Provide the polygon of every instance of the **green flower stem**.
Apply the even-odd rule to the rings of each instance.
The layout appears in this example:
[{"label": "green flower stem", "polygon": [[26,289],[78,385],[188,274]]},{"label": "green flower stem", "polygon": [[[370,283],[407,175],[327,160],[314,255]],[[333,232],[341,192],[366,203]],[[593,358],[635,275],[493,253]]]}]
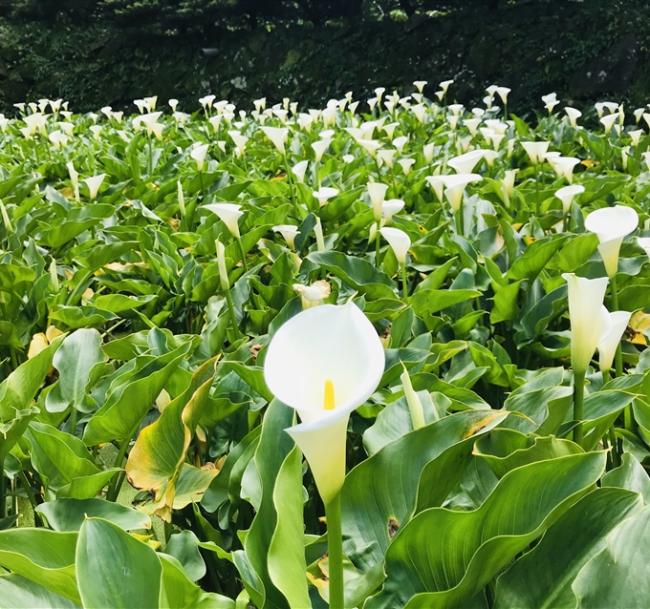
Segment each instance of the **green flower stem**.
[{"label": "green flower stem", "polygon": [[236,239],[238,246],[242,263],[244,271],[248,271],[248,269],[246,261],[246,257],[241,237],[239,237]]},{"label": "green flower stem", "polygon": [[6,480],[4,474],[4,456],[0,460],[0,520],[6,516]]},{"label": "green flower stem", "polygon": [[340,493],[336,495],[337,496],[325,505],[325,509],[327,525],[328,555],[329,587],[329,605],[330,609],[344,609],[344,591],[343,568],[342,535],[341,514]]},{"label": "green flower stem", "polygon": [[456,224],[457,234],[464,237],[464,227],[463,206],[462,202],[459,208],[456,213]]},{"label": "green flower stem", "polygon": [[233,335],[235,340],[239,338],[240,334],[237,323],[234,306],[233,300],[229,290],[225,291],[225,296],[229,313],[230,320],[232,328]]},{"label": "green flower stem", "polygon": [[377,228],[375,238],[375,251],[376,255],[375,260],[375,265],[378,269],[379,266],[380,250],[380,241],[381,237],[380,230],[380,224],[381,223],[377,222]]},{"label": "green flower stem", "polygon": [[401,265],[402,283],[402,292],[405,300],[408,296],[408,279],[407,272],[406,263],[405,263]]},{"label": "green flower stem", "polygon": [[[618,289],[616,275],[611,278],[611,286],[612,306],[614,311],[619,311],[619,306]],[[623,372],[623,364],[621,344],[619,343],[616,350],[615,357],[615,369],[617,377],[622,376]]]},{"label": "green flower stem", "polygon": [[[138,426],[136,426],[125,440],[120,445],[113,466],[117,468],[122,468],[124,459],[126,455],[131,439],[135,435]],[[117,474],[107,492],[106,499],[109,501],[115,502],[118,496],[126,473],[123,471]]]},{"label": "green flower stem", "polygon": [[584,386],[586,371],[580,371],[574,370],[574,420],[578,422],[574,430],[574,441],[581,445],[583,440],[582,420],[584,417]]},{"label": "green flower stem", "polygon": [[286,176],[290,187],[290,196],[292,204],[297,209],[297,202],[295,193],[294,184],[288,157],[288,156],[285,150],[284,155],[284,160]]}]

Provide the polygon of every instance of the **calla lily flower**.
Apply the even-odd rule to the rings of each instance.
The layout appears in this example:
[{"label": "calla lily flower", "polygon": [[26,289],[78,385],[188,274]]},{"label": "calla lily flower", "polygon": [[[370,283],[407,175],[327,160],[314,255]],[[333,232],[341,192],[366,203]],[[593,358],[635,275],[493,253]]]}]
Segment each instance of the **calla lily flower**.
[{"label": "calla lily flower", "polygon": [[84,181],[88,188],[89,192],[90,199],[95,200],[106,175],[102,173],[85,179]]},{"label": "calla lily flower", "polygon": [[574,371],[581,373],[585,372],[599,343],[604,324],[602,313],[603,302],[608,283],[608,278],[590,279],[579,277],[572,273],[566,273],[561,276],[567,281],[568,287],[569,312],[571,328],[571,358]]},{"label": "calla lily flower", "polygon": [[367,185],[367,189],[371,204],[372,205],[374,218],[377,223],[382,219],[382,208],[386,193],[388,189],[388,185],[375,182],[369,182]]},{"label": "calla lily flower", "polygon": [[509,202],[510,198],[514,192],[516,175],[519,169],[510,169],[505,171],[501,183],[506,204]]},{"label": "calla lily flower", "polygon": [[404,200],[398,199],[391,199],[383,202],[382,207],[382,216],[385,221],[390,221],[393,216],[404,208],[405,204]]},{"label": "calla lily flower", "polygon": [[584,186],[580,185],[571,185],[560,188],[556,191],[555,195],[562,203],[563,213],[567,214],[570,208],[571,204],[573,200],[577,195],[582,194],[585,190]]},{"label": "calla lily flower", "polygon": [[580,163],[580,159],[573,157],[558,156],[553,158],[547,158],[553,169],[559,177],[564,177],[570,184],[572,181],[574,168]]},{"label": "calla lily flower", "polygon": [[531,162],[536,165],[542,163],[546,156],[550,142],[537,142],[528,141],[520,143],[526,152]]},{"label": "calla lily flower", "polygon": [[217,263],[221,287],[224,292],[227,292],[230,288],[230,284],[226,264],[225,247],[219,239],[215,240],[215,245],[217,257]]},{"label": "calla lily flower", "polygon": [[322,139],[313,143],[311,146],[314,151],[316,161],[320,162],[324,153],[326,152],[332,142],[328,139]]},{"label": "calla lily flower", "polygon": [[404,174],[404,175],[408,175],[411,171],[412,167],[415,163],[415,159],[409,158],[404,158],[406,159],[402,159],[398,160],[398,164],[399,164]]},{"label": "calla lily flower", "polygon": [[452,158],[447,161],[447,165],[456,171],[457,174],[468,174],[472,173],[477,164],[484,158],[484,150],[473,150],[462,155]]},{"label": "calla lily flower", "polygon": [[618,118],[618,114],[611,114],[603,116],[599,119],[605,130],[605,134],[609,134],[613,126]]},{"label": "calla lily flower", "polygon": [[422,93],[424,88],[428,83],[428,81],[422,80],[418,80],[420,81],[415,81],[412,83],[415,87],[419,93]]},{"label": "calla lily flower", "polygon": [[649,258],[650,258],[650,237],[638,237],[637,241],[640,247],[645,251]]},{"label": "calla lily flower", "polygon": [[327,204],[330,199],[338,195],[339,191],[338,189],[330,187],[321,187],[320,189],[312,193],[314,197],[318,200],[321,207]]},{"label": "calla lily flower", "polygon": [[240,239],[240,232],[238,224],[238,220],[244,214],[241,210],[241,205],[230,203],[212,203],[210,204],[204,205],[204,208],[209,210],[218,216],[221,221],[225,224],[229,231],[236,239]]},{"label": "calla lily flower", "polygon": [[590,213],[585,220],[585,228],[589,231],[597,234],[600,243],[598,248],[604,263],[607,273],[610,278],[614,276],[618,269],[618,261],[620,249],[623,239],[637,228],[639,219],[635,209],[625,206],[618,205],[613,207],[601,208]]},{"label": "calla lily flower", "polygon": [[287,244],[291,249],[295,249],[295,238],[299,233],[298,226],[285,224],[286,225],[277,225],[273,227],[273,231],[280,233],[285,240]]},{"label": "calla lily flower", "polygon": [[292,172],[300,183],[303,183],[309,162],[308,160],[303,160],[293,166],[291,170]]},{"label": "calla lily flower", "polygon": [[75,201],[80,201],[79,184],[79,174],[76,170],[72,161],[68,161],[66,164],[70,178],[73,189]]},{"label": "calla lily flower", "polygon": [[603,306],[601,310],[602,320],[603,326],[598,344],[599,360],[599,367],[602,373],[606,373],[611,370],[616,351],[629,322],[631,316],[631,312],[620,311],[610,312]]},{"label": "calla lily flower", "polygon": [[426,177],[426,180],[429,185],[434,191],[438,200],[438,201],[442,202],[443,198],[445,183],[445,178],[448,176],[435,175]]},{"label": "calla lily flower", "polygon": [[443,176],[443,181],[445,188],[445,192],[444,193],[454,212],[460,209],[465,189],[468,184],[483,180],[481,175],[469,173],[471,174],[459,174],[451,176]]},{"label": "calla lily flower", "polygon": [[282,127],[261,127],[262,131],[280,153],[285,154],[285,147],[288,137],[289,132],[288,128]]},{"label": "calla lily flower", "polygon": [[499,95],[500,98],[503,104],[507,104],[507,102],[508,96],[511,91],[511,89],[507,87],[503,86],[498,86],[495,90],[496,94]]},{"label": "calla lily flower", "polygon": [[557,98],[557,94],[554,92],[541,97],[545,107],[549,113],[552,113],[553,109],[559,104],[559,100]]},{"label": "calla lily flower", "polygon": [[632,145],[636,146],[640,143],[640,138],[643,136],[644,132],[642,129],[636,129],[638,130],[633,130],[628,133],[631,139]]},{"label": "calla lily flower", "polygon": [[582,112],[572,107],[566,106],[564,110],[567,116],[569,123],[573,128],[577,128],[577,120],[582,116]]},{"label": "calla lily flower", "polygon": [[406,264],[406,259],[408,251],[411,245],[411,240],[407,233],[399,229],[390,227],[384,227],[380,229],[380,233],[388,243],[393,251],[398,262],[402,266]]},{"label": "calla lily flower", "polygon": [[462,120],[464,125],[465,125],[472,136],[476,135],[477,131],[482,119],[480,118],[470,118]]},{"label": "calla lily flower", "polygon": [[380,339],[371,323],[352,302],[345,305],[323,305],[307,309],[287,321],[274,335],[268,347],[264,364],[264,378],[271,392],[279,400],[297,411],[301,422],[287,430],[307,459],[323,502],[329,503],[337,496],[342,486],[345,474],[346,434],[349,417],[352,411],[366,402],[378,385],[384,370],[384,353]]},{"label": "calla lily flower", "polygon": [[331,285],[326,280],[319,280],[308,286],[300,284],[293,284],[293,289],[300,295],[302,303],[303,309],[307,309],[316,306],[321,305],[325,299],[329,298],[331,291]]},{"label": "calla lily flower", "polygon": [[190,152],[191,157],[196,163],[198,171],[202,171],[204,166],[209,146],[208,144],[198,144],[193,147]]}]

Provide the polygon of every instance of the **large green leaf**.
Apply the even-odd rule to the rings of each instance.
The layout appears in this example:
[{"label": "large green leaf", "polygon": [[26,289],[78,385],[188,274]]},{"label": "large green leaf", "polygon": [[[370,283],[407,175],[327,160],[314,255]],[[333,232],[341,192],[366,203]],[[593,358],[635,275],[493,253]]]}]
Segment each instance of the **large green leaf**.
[{"label": "large green leaf", "polygon": [[124,365],[124,372],[114,379],[107,394],[105,403],[92,417],[85,429],[83,438],[85,443],[90,446],[109,441],[125,441],[134,435],[137,428],[159,394],[170,376],[192,348],[192,343],[179,347],[160,356],[147,355],[139,357]]},{"label": "large green leaf", "polygon": [[508,415],[502,411],[471,411],[452,415],[412,432],[386,445],[348,473],[341,494],[343,530],[347,539],[345,551],[355,562],[366,569],[383,560],[385,552],[398,529],[406,524],[415,511],[441,504],[461,476],[476,438],[493,428]]},{"label": "large green leaf", "polygon": [[537,462],[513,470],[504,476],[485,502],[477,510],[465,512],[433,508],[416,515],[398,534],[389,548],[386,557],[387,578],[382,590],[368,605],[369,609],[408,607],[413,609],[460,608],[476,594],[518,554],[537,538],[562,514],[592,487],[605,469],[605,453],[585,453]]},{"label": "large green leaf", "polygon": [[615,607],[630,609],[647,609],[650,593],[650,580],[647,576],[647,567],[650,560],[650,506],[632,516],[611,532],[606,541],[605,547],[585,565],[576,578],[572,586],[573,591],[578,600],[577,607],[581,609],[609,609]]},{"label": "large green leaf", "polygon": [[0,531],[0,565],[15,574],[43,587],[52,592],[75,602],[79,602],[75,572],[75,547],[77,540],[77,533],[56,532],[45,529],[24,528],[4,531]]},{"label": "large green leaf", "polygon": [[495,599],[495,609],[573,609],[576,605],[576,599],[570,587],[581,568],[604,547],[606,536],[631,514],[643,506],[638,495],[629,491],[611,488],[597,490],[584,497],[558,520],[548,531],[542,540],[536,547],[514,563],[498,580]]},{"label": "large green leaf", "polygon": [[66,598],[55,593],[40,585],[20,576],[14,575],[2,575],[0,578],[0,609],[81,609],[79,605]]},{"label": "large green leaf", "polygon": [[85,609],[132,609],[136,607],[143,609],[158,609],[160,602],[162,571],[161,563],[153,549],[132,537],[117,526],[105,520],[94,518],[90,518],[85,521],[80,530],[76,551],[76,571],[80,595]]}]

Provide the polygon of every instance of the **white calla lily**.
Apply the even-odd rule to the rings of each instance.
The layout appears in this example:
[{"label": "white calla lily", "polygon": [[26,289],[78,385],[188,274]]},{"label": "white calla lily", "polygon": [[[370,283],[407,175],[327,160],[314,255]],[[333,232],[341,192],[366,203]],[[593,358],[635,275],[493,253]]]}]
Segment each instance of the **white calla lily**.
[{"label": "white calla lily", "polygon": [[620,342],[629,322],[631,316],[631,312],[621,311],[610,312],[603,306],[601,310],[602,322],[603,326],[601,331],[601,335],[598,343],[599,365],[601,372],[606,373],[611,370],[615,355]]},{"label": "white calla lily", "polygon": [[323,305],[307,309],[287,321],[274,335],[268,347],[264,364],[264,378],[270,390],[277,399],[298,411],[301,422],[287,430],[307,459],[320,494],[325,503],[331,502],[339,494],[345,475],[346,433],[349,417],[352,411],[366,402],[378,385],[384,370],[384,353],[380,339],[371,323],[355,304],[349,303],[345,305]]},{"label": "white calla lily", "polygon": [[577,128],[577,120],[582,116],[582,112],[572,107],[566,106],[564,110],[567,116],[569,123],[573,128]]},{"label": "white calla lily", "polygon": [[103,173],[84,179],[85,184],[88,187],[90,199],[92,200],[96,199],[100,188],[105,178],[105,174]]},{"label": "white calla lily", "polygon": [[288,137],[289,132],[288,128],[282,127],[261,127],[262,131],[280,153],[285,154],[285,147]]},{"label": "white calla lily", "polygon": [[566,273],[562,275],[568,285],[568,292],[569,312],[571,328],[571,358],[574,371],[581,373],[585,372],[598,345],[604,324],[602,313],[603,302],[608,283],[608,278],[590,279],[579,277],[572,273]]},{"label": "white calla lily", "polygon": [[567,214],[568,213],[572,202],[575,197],[580,194],[584,193],[585,189],[583,185],[570,185],[561,188],[556,191],[555,195],[562,203],[563,214]]},{"label": "white calla lily", "polygon": [[443,181],[445,188],[444,193],[448,200],[454,212],[460,210],[465,189],[469,184],[483,180],[481,175],[469,173],[471,174],[458,174],[450,176],[443,176]]},{"label": "white calla lily", "polygon": [[400,199],[390,199],[384,201],[382,205],[382,216],[385,221],[390,221],[394,215],[403,209],[405,205],[404,201]]},{"label": "white calla lily", "polygon": [[484,150],[473,150],[466,153],[448,160],[447,165],[456,171],[457,174],[468,174],[472,173],[477,164],[484,158]]},{"label": "white calla lily", "polygon": [[285,240],[287,244],[291,249],[295,249],[295,239],[299,233],[299,228],[295,225],[283,224],[285,225],[277,225],[273,227],[273,231],[280,233]]},{"label": "white calla lily", "polygon": [[614,276],[618,269],[618,260],[621,245],[625,237],[634,231],[638,225],[638,214],[632,207],[617,205],[615,206],[598,209],[590,213],[585,220],[585,228],[589,231],[597,234],[600,243],[598,248],[604,263],[607,273],[610,278]]},{"label": "white calla lily", "polygon": [[547,155],[547,159],[558,177],[564,177],[570,184],[572,181],[574,168],[580,163],[580,159],[573,157],[558,156],[550,158]]},{"label": "white calla lily", "polygon": [[240,232],[238,224],[238,220],[244,214],[241,210],[241,205],[230,203],[213,203],[202,206],[218,216],[221,221],[225,224],[229,231],[236,239],[240,240]]},{"label": "white calla lily", "polygon": [[293,284],[293,289],[300,295],[302,303],[303,309],[307,309],[316,306],[321,305],[325,299],[329,297],[331,293],[331,285],[326,280],[319,280],[307,286],[302,284]]},{"label": "white calla lily", "polygon": [[638,237],[637,241],[640,247],[645,251],[649,258],[650,258],[650,237]]},{"label": "white calla lily", "polygon": [[536,165],[543,162],[547,153],[549,145],[549,142],[545,141],[537,142],[530,141],[520,142],[526,152],[531,162]]},{"label": "white calla lily", "polygon": [[385,198],[386,193],[388,189],[388,185],[376,182],[369,182],[367,185],[367,190],[373,211],[374,218],[377,223],[382,219],[382,208]]},{"label": "white calla lily", "polygon": [[380,232],[391,248],[398,262],[401,266],[405,265],[408,252],[411,245],[411,240],[407,233],[406,233],[400,229],[392,227],[384,227],[379,230]]},{"label": "white calla lily", "polygon": [[190,157],[196,162],[197,168],[200,172],[203,170],[205,163],[209,146],[208,144],[198,144],[194,145],[190,151]]},{"label": "white calla lily", "polygon": [[292,172],[300,183],[303,183],[308,166],[309,162],[308,160],[303,160],[294,165],[291,170]]},{"label": "white calla lily", "polygon": [[321,207],[327,204],[330,199],[338,195],[339,191],[338,189],[331,187],[321,187],[320,189],[312,193],[314,197],[318,200]]}]

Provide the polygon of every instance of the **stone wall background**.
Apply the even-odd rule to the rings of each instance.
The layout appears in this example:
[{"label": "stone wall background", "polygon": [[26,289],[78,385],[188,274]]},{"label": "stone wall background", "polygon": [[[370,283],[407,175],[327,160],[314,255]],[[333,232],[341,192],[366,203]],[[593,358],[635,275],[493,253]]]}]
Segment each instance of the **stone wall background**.
[{"label": "stone wall background", "polygon": [[160,98],[178,97],[185,109],[195,109],[197,97],[210,92],[245,105],[263,94],[275,102],[287,95],[307,105],[319,104],[350,89],[359,97],[369,96],[378,85],[410,91],[413,79],[425,79],[434,84],[452,76],[457,82],[451,94],[460,102],[471,103],[481,99],[484,87],[494,82],[512,87],[511,108],[516,112],[541,107],[540,96],[555,90],[563,103],[580,105],[600,99],[626,100],[634,107],[650,102],[650,2],[629,0],[624,11],[617,2],[559,0],[553,4],[530,2],[488,10],[483,4],[475,10],[428,17],[420,15],[401,23],[392,21],[268,27],[234,31],[226,29],[208,34],[178,34],[145,33],[141,28],[97,22],[77,22],[68,18],[18,23],[0,20],[0,107],[6,112],[15,102],[42,97],[67,98],[74,110],[85,111],[111,104],[114,108],[127,107],[135,97],[158,94]]}]

